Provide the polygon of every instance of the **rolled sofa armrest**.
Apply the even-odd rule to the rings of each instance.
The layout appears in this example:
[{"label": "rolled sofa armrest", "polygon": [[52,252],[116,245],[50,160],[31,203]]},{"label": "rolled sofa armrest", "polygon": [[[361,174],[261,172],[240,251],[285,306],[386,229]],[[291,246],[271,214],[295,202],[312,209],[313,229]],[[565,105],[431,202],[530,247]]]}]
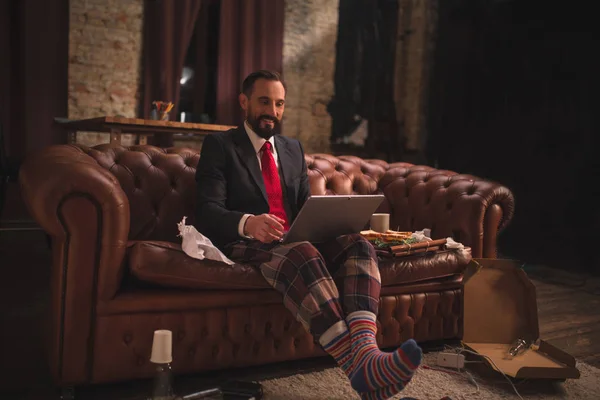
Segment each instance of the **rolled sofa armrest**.
[{"label": "rolled sofa armrest", "polygon": [[426,166],[416,166],[409,164],[392,165],[379,182],[380,189],[386,196],[386,206],[391,214],[390,228],[413,231],[427,228],[431,229],[433,238],[451,237],[467,246],[471,247],[473,257],[493,258],[497,256],[497,236],[510,222],[514,213],[514,197],[511,191],[501,184],[470,175],[459,174],[452,171],[440,170]]},{"label": "rolled sofa armrest", "polygon": [[[72,268],[96,274],[93,278],[97,283],[97,295],[99,299],[110,299],[115,295],[120,284],[123,272],[122,267],[128,238],[130,217],[129,202],[116,177],[100,165],[79,147],[71,145],[50,146],[27,157],[20,170],[19,179],[22,196],[32,216],[52,238],[53,251],[60,250],[53,260],[53,267],[68,274],[67,278],[75,277],[80,272],[72,272]],[[82,281],[76,280],[77,284],[81,286]]]}]

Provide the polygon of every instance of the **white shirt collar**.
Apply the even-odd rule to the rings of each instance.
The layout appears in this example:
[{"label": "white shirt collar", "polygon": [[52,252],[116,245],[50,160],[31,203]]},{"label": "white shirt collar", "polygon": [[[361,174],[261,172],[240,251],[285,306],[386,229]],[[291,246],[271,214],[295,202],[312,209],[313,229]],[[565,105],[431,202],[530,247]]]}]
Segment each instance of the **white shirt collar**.
[{"label": "white shirt collar", "polygon": [[[257,155],[261,150],[264,144],[267,140],[259,136],[254,132],[250,126],[247,121],[244,121],[244,127],[246,132],[248,136],[251,141]],[[273,135],[268,141],[272,144],[271,150],[273,153],[275,150],[275,140]]]}]

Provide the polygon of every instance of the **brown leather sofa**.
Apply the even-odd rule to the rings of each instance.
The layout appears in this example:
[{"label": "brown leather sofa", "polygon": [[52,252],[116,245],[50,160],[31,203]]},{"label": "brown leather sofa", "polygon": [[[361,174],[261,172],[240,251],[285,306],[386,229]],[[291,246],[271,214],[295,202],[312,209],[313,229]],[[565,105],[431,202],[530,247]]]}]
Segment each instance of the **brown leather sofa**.
[{"label": "brown leather sofa", "polygon": [[[28,158],[19,173],[23,196],[34,218],[52,238],[51,311],[48,339],[48,359],[57,385],[65,386],[118,381],[148,377],[154,372],[149,358],[154,329],[170,329],[173,333],[174,372],[185,373],[253,365],[325,355],[282,305],[280,295],[268,287],[254,268],[238,264],[233,268],[213,262],[188,258],[181,250],[176,224],[186,215],[188,224],[194,223],[195,167],[199,158],[198,151],[184,148],[161,149],[153,146],[126,147],[103,145],[92,148],[73,145],[52,146]],[[431,228],[433,238],[452,237],[470,247],[471,253],[444,251],[432,257],[413,256],[381,261],[383,287],[378,320],[378,340],[381,346],[392,347],[411,337],[420,342],[457,338],[462,336],[462,301],[461,274],[472,257],[495,257],[497,233],[508,224],[513,214],[514,199],[510,191],[501,185],[472,176],[415,165],[322,154],[306,155],[312,194],[385,193],[386,199],[379,212],[391,212],[391,227],[408,231]]]}]

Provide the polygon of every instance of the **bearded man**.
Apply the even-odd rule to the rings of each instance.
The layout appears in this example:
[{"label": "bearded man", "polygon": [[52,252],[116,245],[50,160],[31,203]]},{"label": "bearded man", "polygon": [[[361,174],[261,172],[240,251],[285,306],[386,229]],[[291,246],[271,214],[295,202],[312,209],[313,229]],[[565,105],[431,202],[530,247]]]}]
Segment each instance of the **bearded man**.
[{"label": "bearded man", "polygon": [[319,244],[304,242],[281,244],[281,239],[310,195],[310,190],[303,148],[299,141],[279,135],[285,105],[286,87],[278,73],[261,70],[251,74],[244,80],[239,100],[245,115],[244,126],[228,131],[209,135],[204,140],[196,174],[197,192],[196,228],[207,237],[226,255],[234,261],[255,266],[271,286],[282,294],[284,305],[336,362],[348,377],[353,388],[365,399],[386,399],[401,391],[410,380],[421,362],[422,352],[414,340],[410,339],[394,352],[381,352],[376,342],[376,318],[381,287],[377,256],[372,245],[359,234],[344,235]]}]

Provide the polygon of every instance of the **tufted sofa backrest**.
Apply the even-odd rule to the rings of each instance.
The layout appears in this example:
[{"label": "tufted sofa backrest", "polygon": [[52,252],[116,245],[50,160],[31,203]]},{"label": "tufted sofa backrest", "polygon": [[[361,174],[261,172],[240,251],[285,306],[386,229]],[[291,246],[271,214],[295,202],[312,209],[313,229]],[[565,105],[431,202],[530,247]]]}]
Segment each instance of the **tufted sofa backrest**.
[{"label": "tufted sofa backrest", "polygon": [[[116,177],[128,197],[130,205],[130,240],[164,240],[177,242],[177,224],[186,215],[188,224],[194,224],[196,191],[195,173],[200,151],[187,148],[172,148],[164,149],[148,145],[127,147],[108,145],[80,148]],[[406,163],[389,164],[381,160],[367,160],[352,156],[335,156],[328,154],[306,154],[306,161],[312,194],[366,194],[383,193],[387,197],[378,212],[393,212],[391,227],[409,230],[430,227],[430,220],[435,213],[451,211],[452,205],[445,196],[439,197],[439,190],[454,191],[457,196],[476,193],[472,177],[449,171],[437,170],[427,166],[416,166]]]}]

